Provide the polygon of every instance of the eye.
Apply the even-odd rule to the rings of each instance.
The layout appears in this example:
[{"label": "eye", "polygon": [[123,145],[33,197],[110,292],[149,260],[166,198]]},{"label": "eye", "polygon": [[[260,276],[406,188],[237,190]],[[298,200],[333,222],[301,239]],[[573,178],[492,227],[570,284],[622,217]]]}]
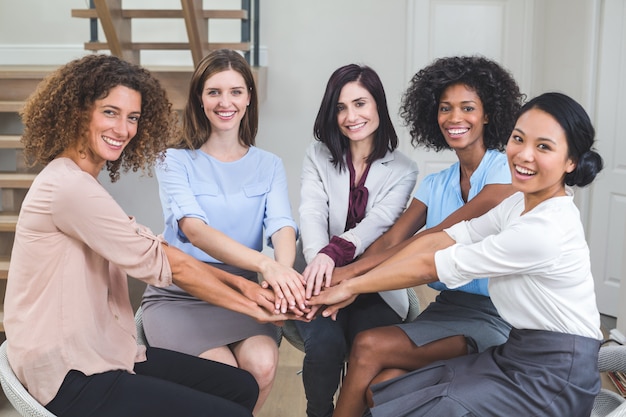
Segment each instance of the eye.
[{"label": "eye", "polygon": [[219,91],[217,90],[208,90],[207,93],[208,96],[217,96],[219,95]]},{"label": "eye", "polygon": [[367,104],[363,101],[357,101],[355,104],[356,107],[362,107],[366,105]]},{"label": "eye", "polygon": [[340,112],[344,110],[345,110],[345,106],[342,104],[338,104],[336,107],[338,112]]},{"label": "eye", "polygon": [[475,110],[475,108],[471,106],[465,106],[461,109],[463,109],[463,111],[467,112],[471,112]]},{"label": "eye", "polygon": [[441,105],[439,108],[439,112],[442,113],[444,113],[450,111],[450,107],[445,105]]},{"label": "eye", "polygon": [[103,112],[106,116],[113,117],[114,117],[118,114],[113,110],[109,109],[104,109]]},{"label": "eye", "polygon": [[511,141],[521,143],[523,142],[523,139],[518,135],[512,135],[510,138]]},{"label": "eye", "polygon": [[128,118],[131,123],[138,123],[140,116],[136,115],[131,115],[133,116],[129,116]]},{"label": "eye", "polygon": [[238,96],[244,93],[243,92],[241,89],[235,89],[237,90],[233,90],[231,94],[235,96]]},{"label": "eye", "polygon": [[540,150],[548,151],[552,150],[551,146],[550,146],[547,144],[542,143],[537,146]]}]

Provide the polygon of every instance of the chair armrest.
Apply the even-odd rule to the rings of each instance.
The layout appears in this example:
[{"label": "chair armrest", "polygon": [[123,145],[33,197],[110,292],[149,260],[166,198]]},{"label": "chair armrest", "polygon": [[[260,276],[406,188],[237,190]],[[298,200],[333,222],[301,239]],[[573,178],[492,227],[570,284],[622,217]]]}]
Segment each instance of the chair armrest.
[{"label": "chair armrest", "polygon": [[626,372],[626,346],[607,345],[600,348],[598,362],[600,372],[611,371],[617,371]]}]

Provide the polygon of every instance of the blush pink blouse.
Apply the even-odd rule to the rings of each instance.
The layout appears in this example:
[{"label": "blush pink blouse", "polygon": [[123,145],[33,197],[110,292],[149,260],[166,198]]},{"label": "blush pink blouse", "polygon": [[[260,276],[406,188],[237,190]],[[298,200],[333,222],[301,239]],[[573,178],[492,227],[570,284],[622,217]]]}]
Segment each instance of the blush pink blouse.
[{"label": "blush pink blouse", "polygon": [[10,263],[5,301],[5,324],[9,361],[18,378],[35,398],[44,405],[54,398],[68,371],[79,370],[87,375],[121,369],[132,373],[135,362],[145,360],[145,348],[137,346],[135,325],[127,287],[127,275],[157,286],[168,286],[172,281],[171,270],[162,246],[162,239],[128,216],[94,177],[84,172],[71,159],[59,158],[49,163],[36,178],[23,203],[18,220]]}]

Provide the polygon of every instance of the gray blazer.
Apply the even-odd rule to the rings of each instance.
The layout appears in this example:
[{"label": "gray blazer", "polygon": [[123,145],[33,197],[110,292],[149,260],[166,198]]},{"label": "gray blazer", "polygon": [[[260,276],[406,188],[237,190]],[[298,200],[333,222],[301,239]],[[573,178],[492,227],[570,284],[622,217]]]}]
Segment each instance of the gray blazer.
[{"label": "gray blazer", "polygon": [[[352,243],[356,248],[355,257],[360,255],[397,220],[405,209],[416,183],[418,171],[417,164],[399,151],[389,152],[382,158],[373,162],[371,166],[365,182],[369,195],[364,219],[352,229],[344,231],[347,217],[350,182],[349,172],[347,168],[341,171],[331,163],[331,155],[328,149],[323,143],[316,141],[308,147],[303,164],[301,180],[301,200],[299,209],[302,250],[306,263],[310,262],[324,246],[328,244],[332,236],[337,236]],[[406,317],[408,310],[408,300],[405,289],[381,293],[382,298],[402,317]]]}]

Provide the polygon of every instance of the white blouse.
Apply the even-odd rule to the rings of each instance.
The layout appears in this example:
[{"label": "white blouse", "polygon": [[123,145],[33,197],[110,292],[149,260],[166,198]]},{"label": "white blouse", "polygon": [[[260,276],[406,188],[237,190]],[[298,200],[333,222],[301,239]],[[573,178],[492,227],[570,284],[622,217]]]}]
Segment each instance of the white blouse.
[{"label": "white blouse", "polygon": [[439,279],[452,289],[479,277],[490,276],[489,291],[494,304],[501,316],[515,328],[545,330],[602,339],[599,314],[596,303],[593,278],[591,274],[589,252],[578,210],[573,201],[572,195],[550,198],[524,215],[524,198],[522,193],[518,192],[481,217],[459,223],[445,231],[458,243],[435,254],[435,261]]}]

